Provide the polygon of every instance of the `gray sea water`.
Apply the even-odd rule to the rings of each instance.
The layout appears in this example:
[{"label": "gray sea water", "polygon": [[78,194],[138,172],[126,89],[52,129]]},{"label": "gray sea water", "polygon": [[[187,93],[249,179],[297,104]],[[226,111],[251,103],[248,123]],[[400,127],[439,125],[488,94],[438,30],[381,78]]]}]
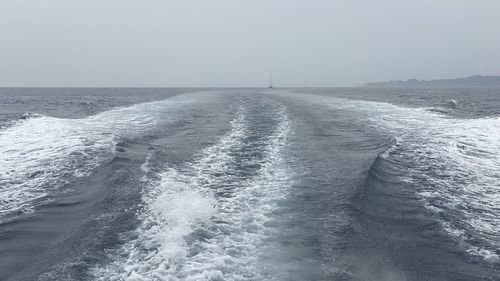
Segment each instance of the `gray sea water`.
[{"label": "gray sea water", "polygon": [[367,88],[277,89],[70,89],[2,88],[0,95],[0,280],[409,280],[500,280],[500,89],[477,88],[461,89],[371,89]]}]

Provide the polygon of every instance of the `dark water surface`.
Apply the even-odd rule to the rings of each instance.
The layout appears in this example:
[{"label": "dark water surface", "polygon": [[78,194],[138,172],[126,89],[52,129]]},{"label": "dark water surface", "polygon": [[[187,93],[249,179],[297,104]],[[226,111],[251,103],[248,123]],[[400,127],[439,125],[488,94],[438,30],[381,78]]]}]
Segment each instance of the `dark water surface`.
[{"label": "dark water surface", "polygon": [[362,88],[282,89],[11,89],[0,89],[0,280],[396,280],[500,280],[500,89],[368,89]]}]

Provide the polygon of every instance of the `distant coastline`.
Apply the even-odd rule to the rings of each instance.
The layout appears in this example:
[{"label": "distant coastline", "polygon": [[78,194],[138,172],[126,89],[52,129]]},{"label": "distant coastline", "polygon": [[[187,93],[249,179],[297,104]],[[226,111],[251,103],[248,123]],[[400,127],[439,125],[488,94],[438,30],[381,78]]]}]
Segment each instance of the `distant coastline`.
[{"label": "distant coastline", "polygon": [[453,87],[500,87],[500,76],[489,76],[475,75],[464,78],[448,79],[425,80],[409,79],[405,81],[401,80],[388,81],[384,82],[370,82],[361,86],[364,87],[409,87]]}]

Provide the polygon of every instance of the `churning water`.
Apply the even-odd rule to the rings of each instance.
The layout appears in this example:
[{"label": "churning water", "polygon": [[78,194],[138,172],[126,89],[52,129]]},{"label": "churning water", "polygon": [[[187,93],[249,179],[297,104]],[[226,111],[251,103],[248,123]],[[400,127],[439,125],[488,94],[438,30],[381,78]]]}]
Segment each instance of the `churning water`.
[{"label": "churning water", "polygon": [[230,89],[0,89],[0,280],[499,280],[500,272],[500,89],[404,90],[340,89],[292,89],[288,90]]}]

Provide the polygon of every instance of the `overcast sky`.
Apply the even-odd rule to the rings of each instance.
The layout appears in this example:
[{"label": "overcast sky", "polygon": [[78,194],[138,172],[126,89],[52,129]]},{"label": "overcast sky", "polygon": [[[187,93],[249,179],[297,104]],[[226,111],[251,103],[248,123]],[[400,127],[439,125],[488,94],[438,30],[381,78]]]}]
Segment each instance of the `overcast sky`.
[{"label": "overcast sky", "polygon": [[419,79],[450,78],[479,74],[500,75],[500,0],[268,0],[0,0],[0,86],[136,86],[140,87],[217,86],[265,86],[272,71],[277,86],[353,86],[370,81],[415,78]]}]

